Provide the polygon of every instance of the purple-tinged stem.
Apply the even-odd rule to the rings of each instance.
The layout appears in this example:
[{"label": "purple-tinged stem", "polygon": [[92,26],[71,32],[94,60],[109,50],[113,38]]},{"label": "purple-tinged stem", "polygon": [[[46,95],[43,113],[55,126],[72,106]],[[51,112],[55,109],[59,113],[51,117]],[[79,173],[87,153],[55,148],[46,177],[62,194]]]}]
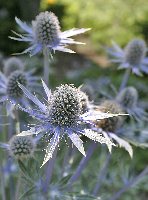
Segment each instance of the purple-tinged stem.
[{"label": "purple-tinged stem", "polygon": [[69,186],[70,186],[77,181],[80,176],[82,171],[91,157],[95,149],[98,144],[99,143],[94,143],[96,142],[92,141],[89,147],[89,148],[86,153],[86,157],[83,157],[75,172],[73,176],[71,177]]},{"label": "purple-tinged stem", "polygon": [[99,178],[95,188],[93,192],[93,195],[96,196],[101,184],[103,179],[106,172],[106,170],[107,168],[111,157],[111,153],[108,153],[106,160],[106,161],[102,170],[99,176]]},{"label": "purple-tinged stem", "polygon": [[125,87],[127,83],[131,70],[131,68],[127,68],[125,72],[124,76],[122,80],[122,83],[121,83],[119,91],[123,90]]},{"label": "purple-tinged stem", "polygon": [[136,183],[138,181],[145,175],[148,173],[148,165],[139,175],[128,183],[120,190],[108,200],[115,200],[116,199],[130,187]]},{"label": "purple-tinged stem", "polygon": [[15,195],[15,200],[18,200],[19,192],[21,183],[22,173],[20,169],[19,171],[19,175],[16,188]]},{"label": "purple-tinged stem", "polygon": [[47,52],[47,50],[45,47],[44,52],[44,81],[47,86],[49,86],[49,60]]},{"label": "purple-tinged stem", "polygon": [[52,158],[50,158],[50,159],[47,164],[48,164],[46,171],[46,178],[42,188],[42,194],[46,194],[49,188],[50,183],[52,175],[55,162],[58,149],[58,145],[57,145],[53,153]]}]

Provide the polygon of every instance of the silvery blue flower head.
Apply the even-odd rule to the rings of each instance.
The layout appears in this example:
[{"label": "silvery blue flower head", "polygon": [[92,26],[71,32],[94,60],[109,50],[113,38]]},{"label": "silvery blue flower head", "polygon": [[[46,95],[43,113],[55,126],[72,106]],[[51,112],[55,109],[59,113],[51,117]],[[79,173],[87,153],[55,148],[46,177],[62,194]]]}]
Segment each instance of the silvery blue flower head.
[{"label": "silvery blue flower head", "polygon": [[67,31],[61,32],[58,19],[55,15],[54,13],[46,11],[47,12],[42,12],[37,16],[36,17],[35,21],[32,21],[32,27],[30,27],[25,23],[16,17],[15,19],[17,23],[21,28],[27,32],[27,34],[23,35],[14,32],[18,37],[19,38],[13,37],[9,37],[12,39],[20,41],[30,42],[31,46],[21,53],[21,54],[25,53],[30,52],[30,56],[32,56],[39,52],[39,51],[47,49],[50,55],[52,49],[55,53],[55,50],[67,52],[71,53],[75,53],[73,51],[65,47],[70,44],[82,44],[81,42],[77,42],[70,38],[69,37],[86,32],[86,31],[90,30],[89,28],[75,29],[71,29]]},{"label": "silvery blue flower head", "polygon": [[[108,118],[99,120],[96,124],[96,127],[100,133],[101,131],[103,135],[108,139],[112,138],[113,139],[118,143],[120,147],[124,147],[129,153],[132,158],[133,154],[133,151],[131,145],[126,141],[118,136],[117,137],[116,131],[120,129],[123,123],[123,118],[121,116],[117,116],[117,117]],[[107,112],[116,114],[117,113],[123,113],[123,111],[120,105],[120,104],[113,100],[106,100],[100,104],[100,108],[99,109],[103,112]],[[109,143],[108,148],[110,152],[112,148]]]},{"label": "silvery blue flower head", "polygon": [[137,105],[138,101],[138,93],[136,89],[132,86],[128,86],[130,87],[127,87],[122,90],[118,94],[116,97],[116,101],[121,104],[122,108],[126,110],[126,111],[129,115],[131,117],[133,116],[135,120],[140,122],[140,121],[144,120],[148,121],[148,114],[141,108]]},{"label": "silvery blue flower head", "polygon": [[[22,104],[26,106],[28,105],[28,101],[27,100],[24,96],[24,94],[17,84],[17,80],[18,81],[27,87],[31,92],[34,91],[38,91],[36,90],[40,85],[37,81],[41,78],[37,76],[33,76],[33,74],[35,71],[34,67],[32,70],[24,71],[23,70],[18,68],[18,66],[15,66],[14,68],[14,59],[10,59],[8,64],[6,70],[3,71],[8,75],[8,77],[0,71],[0,103],[6,103],[6,110],[8,115],[10,114],[13,118],[14,116],[13,111],[14,107],[13,102],[14,104],[18,103]],[[17,65],[20,61],[21,64],[21,62],[18,58],[17,60]],[[10,68],[10,72],[9,74],[9,70],[8,65]],[[9,103],[8,100],[12,102],[12,103]],[[12,64],[11,66],[11,62],[12,60]],[[15,70],[18,69],[20,70]]]},{"label": "silvery blue flower head", "polygon": [[146,55],[147,50],[145,42],[141,39],[138,38],[131,40],[123,50],[114,42],[113,41],[113,46],[114,50],[110,48],[106,47],[103,48],[111,55],[115,57],[117,57],[117,59],[110,59],[110,62],[121,63],[119,66],[119,69],[126,68],[131,68],[133,73],[138,74],[136,75],[142,76],[141,70],[142,71],[148,74],[148,57],[145,57]]},{"label": "silvery blue flower head", "polygon": [[51,92],[43,81],[42,81],[45,92],[47,96],[48,100],[46,105],[40,102],[37,97],[31,94],[23,85],[19,84],[20,87],[23,91],[39,108],[38,110],[29,108],[30,109],[23,108],[19,105],[17,105],[20,109],[28,113],[35,118],[39,123],[30,128],[30,130],[21,132],[18,136],[30,135],[42,133],[42,136],[47,135],[45,136],[50,136],[49,144],[47,146],[44,160],[42,166],[51,158],[54,151],[56,147],[59,143],[62,138],[66,139],[67,135],[68,136],[81,153],[85,156],[85,153],[83,145],[83,141],[80,139],[79,134],[82,134],[95,141],[102,143],[109,143],[110,145],[114,145],[113,143],[106,139],[96,132],[95,132],[90,129],[83,128],[80,123],[85,121],[87,122],[94,119],[100,119],[112,116],[111,114],[102,114],[96,111],[94,115],[92,110],[82,114],[83,102],[83,97],[81,92],[75,87],[72,84],[68,85],[67,84],[57,87],[55,91],[52,94]]}]

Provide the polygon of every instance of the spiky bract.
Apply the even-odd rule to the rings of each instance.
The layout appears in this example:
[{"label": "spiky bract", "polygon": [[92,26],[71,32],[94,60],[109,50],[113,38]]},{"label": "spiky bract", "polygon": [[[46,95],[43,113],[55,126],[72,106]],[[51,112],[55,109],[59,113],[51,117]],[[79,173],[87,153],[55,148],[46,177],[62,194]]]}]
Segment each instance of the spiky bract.
[{"label": "spiky bract", "polygon": [[22,158],[31,157],[33,156],[35,149],[35,145],[36,147],[34,140],[33,142],[33,138],[30,136],[24,136],[20,137],[15,135],[10,139],[9,144],[9,148],[8,148],[10,155],[16,159]]}]

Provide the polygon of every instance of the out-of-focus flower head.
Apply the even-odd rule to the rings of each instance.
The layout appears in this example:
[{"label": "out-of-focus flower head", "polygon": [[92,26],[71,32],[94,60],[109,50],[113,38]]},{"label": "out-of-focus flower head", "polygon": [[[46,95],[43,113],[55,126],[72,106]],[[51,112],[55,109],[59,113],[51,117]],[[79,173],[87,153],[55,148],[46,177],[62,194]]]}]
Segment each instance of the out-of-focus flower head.
[{"label": "out-of-focus flower head", "polygon": [[125,68],[131,68],[133,73],[138,74],[136,75],[142,76],[141,70],[142,71],[148,74],[148,57],[145,57],[146,55],[147,50],[145,42],[141,39],[137,38],[132,40],[131,40],[123,50],[114,42],[113,41],[113,46],[114,50],[110,48],[106,47],[103,47],[109,54],[115,57],[117,57],[118,58],[108,60],[111,62],[117,63],[121,63],[118,68],[120,69]]},{"label": "out-of-focus flower head", "polygon": [[51,158],[54,151],[56,147],[59,143],[62,138],[66,139],[68,136],[81,153],[85,156],[85,153],[83,145],[83,141],[80,139],[79,134],[82,134],[95,141],[102,143],[106,143],[112,145],[114,145],[110,140],[106,139],[100,134],[89,129],[81,126],[81,122],[85,122],[92,121],[92,119],[102,119],[112,116],[112,114],[103,113],[95,111],[95,115],[92,110],[82,114],[83,101],[82,94],[73,84],[67,85],[67,84],[57,87],[55,91],[52,94],[51,92],[43,81],[42,81],[45,92],[47,96],[48,100],[46,105],[40,102],[37,97],[31,94],[23,85],[19,84],[20,87],[23,91],[39,108],[40,110],[28,108],[30,109],[23,108],[18,104],[17,107],[33,116],[38,122],[38,124],[34,125],[28,131],[24,131],[18,136],[30,135],[42,133],[43,136],[51,136],[49,143],[46,149],[44,160],[42,166]]},{"label": "out-of-focus flower head", "polygon": [[4,67],[3,71],[5,76],[8,77],[12,72],[16,70],[20,70],[23,71],[24,69],[24,65],[22,61],[20,61],[22,60],[16,57],[12,57],[8,59],[7,59],[5,63],[4,62]]},{"label": "out-of-focus flower head", "polygon": [[28,42],[32,45],[20,54],[24,54],[25,53],[30,52],[30,56],[32,56],[39,52],[39,51],[44,50],[50,54],[51,54],[51,50],[56,51],[56,50],[61,51],[72,53],[74,53],[73,51],[65,47],[70,44],[82,44],[84,43],[74,41],[73,39],[69,38],[69,37],[86,32],[86,31],[90,30],[89,28],[75,29],[71,29],[67,31],[61,32],[59,23],[58,19],[54,13],[46,11],[47,12],[42,12],[38,15],[36,17],[35,21],[32,21],[32,27],[30,27],[25,23],[16,17],[15,19],[17,24],[25,31],[28,33],[23,35],[17,33],[13,31],[13,33],[17,35],[18,37],[19,38],[14,37],[10,37],[10,38],[15,40]]},{"label": "out-of-focus flower head", "polygon": [[120,91],[116,97],[116,101],[121,104],[121,105],[126,111],[129,115],[131,117],[133,116],[136,121],[140,121],[144,120],[148,121],[148,114],[141,108],[137,105],[138,99],[138,93],[136,89],[132,86],[131,86],[124,88],[121,92]]},{"label": "out-of-focus flower head", "polygon": [[[25,105],[23,106],[27,106],[28,104],[28,102],[24,95],[24,94],[17,84],[17,82],[19,82],[27,87],[29,90],[30,91],[38,92],[38,90],[37,90],[40,86],[41,85],[37,82],[41,79],[37,76],[33,76],[34,71],[35,73],[35,68],[30,69],[32,70],[25,71],[21,70],[23,69],[21,60],[17,58],[18,59],[14,58],[15,59],[8,59],[8,63],[7,61],[5,67],[5,72],[8,76],[8,77],[0,71],[0,103],[6,103],[5,107],[8,115],[10,114],[13,118],[14,117],[14,113],[13,112],[14,106],[13,104],[19,103]],[[9,66],[10,68],[10,73],[9,70]],[[8,102],[11,101],[12,103]],[[16,65],[13,64],[16,63]]]},{"label": "out-of-focus flower head", "polygon": [[30,136],[26,136],[20,137],[15,135],[10,139],[8,149],[10,156],[16,159],[22,158],[33,157],[36,145],[32,137]]},{"label": "out-of-focus flower head", "polygon": [[[96,124],[96,128],[97,128],[99,133],[100,131],[104,136],[104,137],[108,139],[112,138],[113,139],[118,143],[120,147],[124,147],[127,150],[131,157],[133,156],[133,151],[131,146],[128,142],[121,138],[116,135],[115,132],[116,131],[120,129],[123,123],[123,118],[120,116],[116,116],[118,117],[115,117],[104,119],[99,120]],[[112,100],[105,100],[105,101],[101,103],[99,107],[100,111],[105,112],[113,113],[115,114],[119,113],[123,113],[123,111],[120,105],[116,101]],[[109,143],[108,147],[111,152],[112,147]]]}]

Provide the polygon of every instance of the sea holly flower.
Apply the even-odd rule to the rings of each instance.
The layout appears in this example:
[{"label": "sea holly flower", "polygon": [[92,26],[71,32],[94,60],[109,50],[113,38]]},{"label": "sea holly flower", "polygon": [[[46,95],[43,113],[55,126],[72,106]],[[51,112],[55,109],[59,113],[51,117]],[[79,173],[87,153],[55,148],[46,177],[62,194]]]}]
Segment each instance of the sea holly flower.
[{"label": "sea holly flower", "polygon": [[67,31],[61,32],[59,23],[58,19],[55,15],[54,13],[46,11],[47,12],[42,12],[37,16],[36,17],[35,21],[32,21],[32,25],[30,28],[27,24],[16,17],[15,19],[17,24],[25,31],[28,33],[23,35],[17,33],[13,31],[13,33],[17,35],[18,37],[19,38],[14,37],[10,37],[10,38],[18,41],[22,41],[29,42],[31,46],[21,53],[19,54],[23,54],[29,52],[31,57],[40,51],[46,49],[49,53],[51,56],[51,50],[56,51],[56,50],[61,51],[72,53],[74,53],[73,51],[65,47],[70,44],[83,44],[83,43],[75,41],[69,37],[86,32],[87,31],[91,29],[87,28],[75,29],[74,28]]},{"label": "sea holly flower", "polygon": [[120,46],[118,46],[114,41],[113,44],[113,49],[107,47],[103,47],[109,54],[117,58],[108,60],[111,62],[117,63],[121,63],[118,68],[120,69],[125,68],[131,68],[133,73],[134,73],[140,76],[142,75],[141,71],[142,71],[148,74],[148,57],[145,57],[146,55],[147,50],[145,42],[141,39],[138,38],[131,40],[124,49],[123,51]]},{"label": "sea holly flower", "polygon": [[[22,91],[19,87],[17,83],[17,81],[18,81],[27,87],[31,92],[33,91],[37,92],[38,90],[36,89],[40,87],[40,85],[38,82],[39,79],[40,81],[40,77],[36,76],[33,76],[34,71],[35,73],[35,68],[32,69],[27,71],[23,71],[22,68],[23,70],[22,66],[18,67],[20,66],[18,65],[14,67],[14,62],[15,64],[16,63],[16,59],[11,59],[9,61],[9,65],[6,65],[7,66],[4,71],[8,75],[10,75],[8,77],[0,71],[0,103],[6,103],[6,110],[8,115],[10,114],[13,118],[14,116],[13,110],[14,108],[14,104],[19,103],[25,105],[23,106],[27,106],[29,104]],[[21,61],[18,59],[17,60],[17,64],[20,63],[21,65]],[[9,71],[8,66],[10,67],[10,74]],[[15,70],[15,69],[19,69],[20,70]],[[12,60],[12,64],[11,66],[11,62]],[[12,103],[8,102],[11,101]],[[14,71],[11,70],[13,69]]]},{"label": "sea holly flower", "polygon": [[[95,128],[104,135],[105,138],[110,139],[112,138],[114,140],[118,143],[120,147],[124,147],[127,150],[131,157],[131,159],[133,155],[133,151],[131,145],[126,141],[120,137],[116,134],[114,133],[121,128],[123,122],[123,118],[121,116],[117,116],[115,117],[104,119],[99,120],[96,124],[96,126]],[[113,100],[105,100],[104,102],[100,104],[100,106],[99,110],[103,112],[108,112],[116,114],[117,113],[123,113],[123,109],[122,111],[120,104]],[[109,143],[108,146],[110,152],[112,148],[112,147]]]},{"label": "sea holly flower", "polygon": [[29,109],[21,107],[19,104],[17,107],[24,111],[28,113],[39,122],[32,126],[29,130],[21,132],[18,136],[32,135],[42,133],[42,136],[50,136],[49,143],[45,151],[46,151],[44,159],[42,166],[51,158],[54,151],[56,147],[59,143],[62,138],[66,139],[67,135],[68,136],[81,153],[85,156],[85,153],[83,145],[83,141],[80,139],[79,134],[82,134],[95,141],[112,145],[114,145],[110,140],[106,139],[100,134],[89,129],[81,126],[81,122],[88,122],[93,119],[102,119],[106,117],[111,117],[115,114],[101,113],[96,111],[93,118],[93,111],[88,111],[85,113],[83,113],[83,96],[81,92],[75,87],[72,84],[68,85],[67,84],[57,87],[55,91],[52,94],[51,92],[43,81],[42,81],[45,92],[47,96],[47,105],[40,102],[37,97],[31,94],[23,85],[19,84],[20,87],[30,100],[32,100],[39,108],[38,110],[29,108]]},{"label": "sea holly flower", "polygon": [[126,111],[129,115],[131,117],[133,116],[135,120],[139,122],[143,120],[144,120],[148,121],[148,113],[147,113],[141,108],[137,105],[138,101],[138,93],[136,89],[132,86],[128,86],[130,87],[127,87],[122,90],[118,94],[116,97],[116,101],[121,104],[122,108],[126,110]]}]

